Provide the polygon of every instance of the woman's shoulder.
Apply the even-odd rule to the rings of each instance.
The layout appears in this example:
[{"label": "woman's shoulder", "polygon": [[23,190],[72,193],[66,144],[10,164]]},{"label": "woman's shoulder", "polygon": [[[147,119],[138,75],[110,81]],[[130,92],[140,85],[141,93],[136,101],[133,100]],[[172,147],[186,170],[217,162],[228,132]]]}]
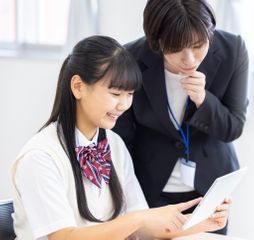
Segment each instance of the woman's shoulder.
[{"label": "woman's shoulder", "polygon": [[245,46],[243,38],[239,35],[225,31],[221,30],[215,30],[214,34],[214,38],[213,45],[216,45],[214,46],[221,49],[225,49],[229,51],[232,51],[233,48],[234,50],[240,47],[241,48],[245,48]]},{"label": "woman's shoulder", "polygon": [[147,56],[148,52],[150,54],[154,54],[150,48],[148,43],[146,39],[146,37],[142,37],[138,39],[137,39],[126,44],[124,46],[134,57],[136,59],[141,59],[146,56]]},{"label": "woman's shoulder", "polygon": [[223,63],[229,66],[233,67],[236,63],[237,61],[241,61],[246,59],[247,57],[247,50],[244,41],[240,35],[238,35],[228,32],[221,30],[216,30],[214,33],[214,37],[211,44],[209,51],[206,58],[210,61],[217,61],[215,57],[214,59],[215,54],[219,59],[223,60],[220,62]]},{"label": "woman's shoulder", "polygon": [[125,44],[124,46],[127,50],[135,52],[134,51],[135,49],[138,50],[136,49],[141,49],[139,48],[147,44],[146,38],[144,37],[140,37],[142,38],[139,38],[130,42]]}]

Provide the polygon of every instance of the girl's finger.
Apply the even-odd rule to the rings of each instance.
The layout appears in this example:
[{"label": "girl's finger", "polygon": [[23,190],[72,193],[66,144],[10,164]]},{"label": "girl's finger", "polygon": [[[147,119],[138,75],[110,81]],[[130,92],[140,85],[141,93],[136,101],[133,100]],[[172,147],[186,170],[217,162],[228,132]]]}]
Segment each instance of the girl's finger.
[{"label": "girl's finger", "polygon": [[228,216],[228,212],[226,211],[222,211],[220,212],[216,212],[212,214],[211,218],[213,219],[222,218],[226,218]]},{"label": "girl's finger", "polygon": [[229,209],[229,205],[227,204],[221,204],[223,205],[219,205],[216,209],[216,211],[227,211]]}]

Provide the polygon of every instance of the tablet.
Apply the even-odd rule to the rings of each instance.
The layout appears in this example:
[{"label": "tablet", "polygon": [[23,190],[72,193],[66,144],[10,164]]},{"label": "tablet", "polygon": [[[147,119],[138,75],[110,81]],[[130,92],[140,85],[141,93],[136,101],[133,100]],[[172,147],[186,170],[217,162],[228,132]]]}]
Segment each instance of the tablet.
[{"label": "tablet", "polygon": [[246,172],[247,171],[247,167],[245,167],[225,175],[216,179],[208,190],[204,197],[196,207],[190,217],[185,223],[183,226],[183,230],[187,229],[208,218],[213,214],[217,206],[221,204],[224,200],[225,198],[230,196],[234,189],[238,184],[240,181],[242,177]]}]

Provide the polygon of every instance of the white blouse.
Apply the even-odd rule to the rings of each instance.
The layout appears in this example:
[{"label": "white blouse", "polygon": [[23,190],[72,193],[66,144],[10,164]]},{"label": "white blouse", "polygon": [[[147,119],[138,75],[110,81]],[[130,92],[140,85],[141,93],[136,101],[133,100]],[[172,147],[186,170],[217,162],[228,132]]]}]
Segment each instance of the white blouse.
[{"label": "white blouse", "polygon": [[[14,223],[14,228],[17,235],[17,239],[24,239],[28,240],[33,239],[45,240],[49,234],[58,230],[69,227],[74,227],[87,226],[93,224],[84,219],[79,215],[76,198],[74,179],[69,161],[66,155],[64,160],[62,153],[57,156],[58,152],[53,153],[51,147],[39,149],[36,138],[25,147],[25,148],[12,167],[13,181],[15,191],[14,208],[15,206]],[[149,208],[148,207],[141,189],[134,173],[133,164],[131,158],[127,149],[120,137],[108,129],[106,132],[111,149],[111,157],[124,193],[125,201],[125,207],[123,213],[141,209]],[[108,186],[102,179],[102,186],[101,190],[87,179],[83,178],[88,206],[92,214],[97,218],[104,220],[109,218],[113,212],[113,208],[111,194]],[[76,144],[86,146],[93,142],[96,143],[98,135],[98,131],[94,138],[90,141],[76,128]],[[52,124],[37,135],[44,135],[43,141],[48,138],[51,146],[52,135],[56,139],[56,129],[55,124]],[[28,226],[25,233],[21,226]],[[58,145],[53,151],[60,149]],[[53,144],[57,144],[56,140]]]}]

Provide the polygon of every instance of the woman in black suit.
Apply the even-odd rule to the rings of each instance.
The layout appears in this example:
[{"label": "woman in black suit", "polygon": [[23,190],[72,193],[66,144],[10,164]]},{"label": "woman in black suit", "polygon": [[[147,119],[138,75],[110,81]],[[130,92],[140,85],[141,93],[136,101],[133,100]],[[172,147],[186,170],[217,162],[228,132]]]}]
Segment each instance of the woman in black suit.
[{"label": "woman in black suit", "polygon": [[[248,101],[246,95],[247,91],[248,57],[244,42],[240,37],[223,31],[215,30],[216,21],[210,5],[204,0],[149,0],[144,11],[144,27],[145,37],[125,45],[138,62],[143,78],[143,84],[141,89],[135,93],[132,108],[120,118],[115,129],[125,141],[132,155],[136,173],[150,207],[160,206],[188,200],[205,194],[211,184],[216,178],[240,168],[232,142],[240,136],[243,129]],[[226,234],[226,228],[220,232]]]}]

